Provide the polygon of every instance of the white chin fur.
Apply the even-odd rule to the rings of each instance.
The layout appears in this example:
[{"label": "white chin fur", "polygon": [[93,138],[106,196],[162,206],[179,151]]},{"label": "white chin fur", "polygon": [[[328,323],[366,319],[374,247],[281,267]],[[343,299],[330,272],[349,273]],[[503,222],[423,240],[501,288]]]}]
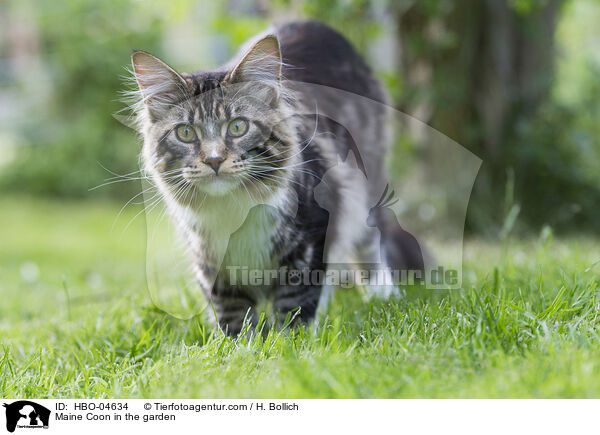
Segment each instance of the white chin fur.
[{"label": "white chin fur", "polygon": [[232,177],[221,177],[217,176],[217,177],[204,178],[200,180],[194,180],[194,184],[196,188],[209,195],[214,196],[222,196],[227,194],[231,192],[236,189],[239,185],[239,181]]}]

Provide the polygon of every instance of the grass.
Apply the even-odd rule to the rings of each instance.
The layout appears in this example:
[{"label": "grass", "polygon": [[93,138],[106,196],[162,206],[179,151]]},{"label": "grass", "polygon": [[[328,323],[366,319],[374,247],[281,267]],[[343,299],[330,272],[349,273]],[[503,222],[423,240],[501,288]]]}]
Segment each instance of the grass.
[{"label": "grass", "polygon": [[199,318],[181,322],[153,308],[144,285],[144,221],[140,216],[123,232],[138,210],[127,210],[111,228],[120,208],[112,203],[62,203],[20,198],[0,198],[0,396],[13,398],[80,397],[237,397],[278,398],[551,397],[600,397],[599,277],[600,246],[597,240],[580,239],[556,240],[546,230],[541,238],[503,243],[467,241],[464,290],[451,292],[425,291],[400,300],[364,302],[355,291],[339,291],[327,317],[318,329],[272,330],[262,336],[227,338],[213,330]]}]

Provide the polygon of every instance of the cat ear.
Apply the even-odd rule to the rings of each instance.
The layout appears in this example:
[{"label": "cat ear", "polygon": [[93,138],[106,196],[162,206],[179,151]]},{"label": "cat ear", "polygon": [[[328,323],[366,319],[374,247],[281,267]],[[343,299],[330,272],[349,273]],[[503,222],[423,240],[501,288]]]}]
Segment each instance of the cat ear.
[{"label": "cat ear", "polygon": [[134,51],[131,57],[135,78],[142,96],[142,101],[147,107],[152,117],[157,118],[166,110],[174,104],[184,99],[187,93],[187,84],[184,78],[168,65],[156,57],[148,53],[141,51]]},{"label": "cat ear", "polygon": [[267,35],[255,43],[246,53],[239,62],[228,75],[228,78],[231,83],[250,81],[280,81],[282,60],[279,42],[275,35]]}]

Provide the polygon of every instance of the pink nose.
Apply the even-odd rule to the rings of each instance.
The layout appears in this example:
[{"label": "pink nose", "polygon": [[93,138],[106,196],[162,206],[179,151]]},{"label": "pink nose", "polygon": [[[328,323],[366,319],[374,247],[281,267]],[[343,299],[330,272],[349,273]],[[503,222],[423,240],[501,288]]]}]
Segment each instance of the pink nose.
[{"label": "pink nose", "polygon": [[225,159],[221,156],[213,156],[215,157],[211,157],[204,159],[204,163],[211,167],[215,172],[217,175],[220,166]]}]

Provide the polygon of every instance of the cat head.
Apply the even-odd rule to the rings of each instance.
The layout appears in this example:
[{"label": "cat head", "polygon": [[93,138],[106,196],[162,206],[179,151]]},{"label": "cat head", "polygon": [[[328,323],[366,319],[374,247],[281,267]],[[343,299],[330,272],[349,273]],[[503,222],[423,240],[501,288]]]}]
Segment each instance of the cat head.
[{"label": "cat head", "polygon": [[139,89],[137,108],[138,126],[145,140],[142,155],[144,168],[161,188],[166,189],[180,202],[189,202],[201,197],[216,197],[236,194],[258,199],[268,197],[283,187],[289,178],[289,171],[298,153],[290,101],[281,79],[282,60],[278,40],[274,35],[268,35],[257,41],[233,65],[214,71],[190,73],[179,73],[151,54],[141,51],[132,53],[133,72]]}]

